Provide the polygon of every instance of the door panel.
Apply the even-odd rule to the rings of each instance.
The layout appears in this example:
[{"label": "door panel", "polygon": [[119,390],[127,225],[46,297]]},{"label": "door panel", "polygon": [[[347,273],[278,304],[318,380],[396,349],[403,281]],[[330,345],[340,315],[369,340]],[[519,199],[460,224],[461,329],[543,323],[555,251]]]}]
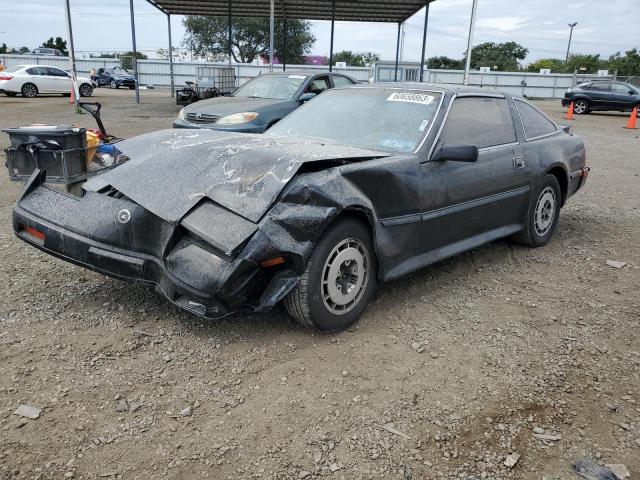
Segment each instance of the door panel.
[{"label": "door panel", "polygon": [[634,103],[635,97],[633,94],[630,94],[631,88],[627,86],[619,84],[611,84],[611,101],[612,105],[616,108],[625,109],[631,109]]}]

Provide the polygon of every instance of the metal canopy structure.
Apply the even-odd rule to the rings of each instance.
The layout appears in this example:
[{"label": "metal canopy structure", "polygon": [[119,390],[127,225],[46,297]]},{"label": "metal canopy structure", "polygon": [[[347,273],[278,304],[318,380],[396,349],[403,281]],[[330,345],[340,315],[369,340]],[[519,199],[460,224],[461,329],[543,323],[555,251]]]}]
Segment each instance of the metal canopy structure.
[{"label": "metal canopy structure", "polygon": [[[283,19],[283,70],[286,69],[286,19],[313,20],[331,20],[331,32],[329,62],[329,71],[333,70],[334,27],[335,21],[374,22],[395,23],[399,26],[396,44],[395,79],[397,81],[400,43],[400,31],[402,23],[415,14],[424,7],[425,11],[422,45],[422,57],[420,63],[420,81],[423,81],[424,61],[428,21],[429,6],[434,0],[145,0],[166,15],[168,25],[171,96],[174,97],[173,55],[170,20],[172,15],[228,16],[228,51],[230,65],[232,54],[232,17],[270,17],[270,46],[269,50],[270,70],[274,68],[274,26],[276,17]],[[135,35],[135,23],[133,0],[130,0],[130,8],[134,67],[138,78]],[[136,80],[136,103],[139,103],[139,82]]]},{"label": "metal canopy structure", "polygon": [[[425,0],[275,0],[275,16],[281,18],[312,20],[325,20],[400,23],[405,21],[425,6]],[[270,15],[270,0],[146,0],[157,8],[167,14],[219,16],[227,16],[230,2],[234,17],[266,17]],[[331,14],[335,4],[334,15]]]}]

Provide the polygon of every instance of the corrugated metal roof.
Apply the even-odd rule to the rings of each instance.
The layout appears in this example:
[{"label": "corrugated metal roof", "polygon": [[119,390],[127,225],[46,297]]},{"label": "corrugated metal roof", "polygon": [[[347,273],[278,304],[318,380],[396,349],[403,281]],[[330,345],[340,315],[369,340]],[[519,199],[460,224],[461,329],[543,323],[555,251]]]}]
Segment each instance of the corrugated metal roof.
[{"label": "corrugated metal roof", "polygon": [[[391,22],[398,23],[406,20],[425,6],[427,0],[335,0],[335,20],[342,21],[381,22]],[[270,0],[146,0],[163,12],[171,14],[192,15],[227,16],[231,2],[232,17],[264,17],[270,15]],[[275,0],[275,14],[278,19],[282,17],[311,20],[331,20],[332,12],[332,0]]]}]

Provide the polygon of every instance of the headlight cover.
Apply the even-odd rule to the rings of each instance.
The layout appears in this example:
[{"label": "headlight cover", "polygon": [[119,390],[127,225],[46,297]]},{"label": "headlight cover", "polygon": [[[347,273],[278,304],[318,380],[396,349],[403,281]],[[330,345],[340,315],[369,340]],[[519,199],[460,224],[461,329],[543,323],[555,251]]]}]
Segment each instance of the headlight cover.
[{"label": "headlight cover", "polygon": [[253,120],[258,117],[259,113],[255,112],[240,112],[242,113],[237,113],[225,116],[219,119],[216,123],[219,124],[238,124],[247,123]]},{"label": "headlight cover", "polygon": [[179,112],[178,114],[178,118],[182,120],[186,119],[185,118],[185,112],[183,107]]}]

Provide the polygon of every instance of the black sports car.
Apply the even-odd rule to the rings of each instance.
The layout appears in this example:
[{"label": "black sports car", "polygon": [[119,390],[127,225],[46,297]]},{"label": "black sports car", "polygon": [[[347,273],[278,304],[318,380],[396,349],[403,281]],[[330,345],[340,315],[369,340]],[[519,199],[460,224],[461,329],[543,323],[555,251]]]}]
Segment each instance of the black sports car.
[{"label": "black sports car", "polygon": [[203,317],[218,318],[243,309],[265,312],[283,299],[288,311],[302,323],[324,331],[343,330],[359,318],[379,284],[487,242],[508,236],[533,247],[545,245],[555,230],[561,207],[585,182],[588,172],[583,143],[524,99],[488,90],[423,84],[392,84],[332,89],[292,113],[262,136],[206,130],[167,130],[150,133],[117,144],[130,161],[85,183],[83,198],[69,196],[42,185],[43,173],[34,174],[14,209],[13,226],[19,238],[52,255],[105,274],[155,288],[180,307]]},{"label": "black sports car", "polygon": [[100,68],[97,73],[96,81],[99,87],[102,86],[108,86],[111,88],[116,89],[121,87],[125,87],[131,89],[135,89],[135,77],[129,72],[127,70],[120,67],[115,67],[108,69]]}]

